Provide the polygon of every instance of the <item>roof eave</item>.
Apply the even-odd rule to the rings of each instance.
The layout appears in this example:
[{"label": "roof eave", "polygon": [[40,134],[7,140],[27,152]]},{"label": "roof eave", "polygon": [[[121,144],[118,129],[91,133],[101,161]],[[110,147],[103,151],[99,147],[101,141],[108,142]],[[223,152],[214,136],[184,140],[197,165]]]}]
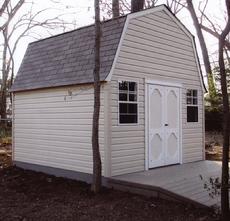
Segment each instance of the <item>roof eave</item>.
[{"label": "roof eave", "polygon": [[[76,83],[74,84],[75,83],[71,84],[62,85],[54,86],[47,86],[43,87],[31,88],[25,89],[27,88],[19,89],[21,88],[17,89],[10,89],[9,92],[12,93],[24,92],[29,91],[34,91],[46,89],[60,88],[69,87],[79,86],[86,85],[93,85],[94,83],[93,81],[91,82]],[[106,80],[101,80],[100,82],[103,84],[107,82]]]}]

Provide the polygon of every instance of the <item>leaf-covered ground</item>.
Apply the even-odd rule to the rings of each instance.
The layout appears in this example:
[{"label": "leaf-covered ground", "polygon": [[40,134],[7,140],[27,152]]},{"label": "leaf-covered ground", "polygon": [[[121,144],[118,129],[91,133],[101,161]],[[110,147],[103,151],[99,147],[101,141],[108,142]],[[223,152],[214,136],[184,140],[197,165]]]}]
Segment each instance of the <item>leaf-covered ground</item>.
[{"label": "leaf-covered ground", "polygon": [[153,221],[157,220],[162,221],[166,220],[179,221],[179,220],[210,221],[218,220],[212,210],[200,209],[184,204],[140,196],[138,195],[117,191],[110,189],[103,189],[101,194],[95,195],[90,192],[90,186],[84,183],[62,178],[58,178],[41,173],[27,171],[14,167],[0,170],[0,220],[5,221],[13,220],[15,221],[20,220],[24,221],[35,220],[49,221],[53,220],[58,221],[72,220],[83,221],[130,221]]},{"label": "leaf-covered ground", "polygon": [[0,169],[6,168],[12,165],[12,156],[11,145],[7,145],[3,144],[0,143]]},{"label": "leaf-covered ground", "polygon": [[[206,160],[222,161],[222,148],[223,138],[220,132],[206,132],[205,137],[205,142]],[[229,154],[229,159],[230,157],[230,152]]]}]

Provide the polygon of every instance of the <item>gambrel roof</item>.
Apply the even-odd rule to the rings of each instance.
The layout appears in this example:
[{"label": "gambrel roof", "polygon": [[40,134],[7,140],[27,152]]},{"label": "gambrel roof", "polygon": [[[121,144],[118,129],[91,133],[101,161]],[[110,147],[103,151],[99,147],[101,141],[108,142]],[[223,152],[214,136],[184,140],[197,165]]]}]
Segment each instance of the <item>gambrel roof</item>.
[{"label": "gambrel roof", "polygon": [[[20,91],[61,86],[89,83],[93,83],[94,57],[94,43],[95,34],[94,25],[91,25],[69,32],[41,40],[34,42],[29,45],[13,85],[10,91]],[[108,21],[102,22],[101,29],[102,36],[101,37],[101,57],[100,80],[104,82],[111,69],[118,46],[122,32],[125,23],[126,17],[120,17]]]},{"label": "gambrel roof", "polygon": [[[17,91],[22,91],[63,86],[82,84],[93,83],[94,57],[94,40],[95,34],[94,25],[91,25],[69,32],[48,38],[29,44],[25,55],[11,90],[12,92]],[[194,37],[186,28],[164,4],[153,8],[130,14],[103,22],[101,26],[102,31],[101,42],[101,57],[100,80],[103,81],[109,81],[111,78],[127,28],[131,19],[159,11],[164,10],[167,15],[176,23],[191,40],[193,48],[203,90],[206,90],[203,80],[200,65],[195,46]]]}]

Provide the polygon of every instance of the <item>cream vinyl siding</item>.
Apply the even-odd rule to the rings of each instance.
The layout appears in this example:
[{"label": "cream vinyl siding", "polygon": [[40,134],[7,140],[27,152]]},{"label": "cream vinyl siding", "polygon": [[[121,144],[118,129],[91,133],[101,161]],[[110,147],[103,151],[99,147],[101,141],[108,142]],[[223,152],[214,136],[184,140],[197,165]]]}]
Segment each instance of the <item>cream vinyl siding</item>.
[{"label": "cream vinyl siding", "polygon": [[[123,39],[113,73],[111,86],[112,90],[111,109],[112,113],[111,146],[112,176],[116,175],[145,170],[145,101],[144,97],[145,93],[145,80],[156,80],[182,84],[182,156],[182,163],[184,163],[203,159],[203,136],[204,131],[203,124],[203,94],[202,87],[191,39],[164,11],[160,11],[150,14],[146,14],[140,17],[130,19]],[[137,125],[130,125],[126,126],[118,124],[118,80],[138,81],[138,107],[139,121]],[[186,89],[198,89],[199,119],[199,123],[187,123],[186,94]]]},{"label": "cream vinyl siding", "polygon": [[[112,92],[111,106],[112,114],[111,152],[111,164],[112,176],[144,170],[145,159],[144,158],[145,151],[144,138],[145,140],[144,133],[144,83],[143,79],[137,78],[133,78],[131,79],[123,76],[119,77],[114,74],[111,82]],[[118,80],[136,81],[138,84],[138,123],[136,124],[119,125],[118,118]]]},{"label": "cream vinyl siding", "polygon": [[[91,136],[92,126],[93,104],[93,86],[76,86],[74,87],[66,87],[54,89],[47,89],[15,93],[14,96],[14,126],[13,130],[14,138],[14,160],[17,161],[70,170],[87,173],[92,173],[92,159]],[[100,126],[100,146],[104,175],[104,91],[102,86],[101,99]]]},{"label": "cream vinyl siding", "polygon": [[[111,82],[112,94],[112,98],[110,102],[111,104],[112,115],[112,119],[111,138],[111,166],[112,176],[120,174],[129,173],[144,170],[144,154],[145,150],[144,143],[144,97],[144,84],[143,80],[136,78],[128,79],[123,77],[119,78],[114,75],[113,79]],[[119,79],[130,81],[136,81],[138,85],[137,84],[138,90],[138,124],[119,125],[118,118],[118,83]]]}]

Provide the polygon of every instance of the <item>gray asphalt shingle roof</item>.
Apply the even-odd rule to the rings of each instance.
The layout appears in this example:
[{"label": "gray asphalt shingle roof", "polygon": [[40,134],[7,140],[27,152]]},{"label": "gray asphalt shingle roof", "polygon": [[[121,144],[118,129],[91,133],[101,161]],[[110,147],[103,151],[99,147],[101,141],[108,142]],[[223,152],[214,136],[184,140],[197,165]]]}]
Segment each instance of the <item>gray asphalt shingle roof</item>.
[{"label": "gray asphalt shingle roof", "polygon": [[[21,65],[13,85],[10,91],[20,91],[36,89],[70,85],[88,83],[93,83],[94,55],[94,38],[95,34],[94,29],[94,25],[91,25],[66,33],[45,39],[29,44]],[[105,80],[111,69],[118,46],[122,32],[125,23],[126,17],[121,17],[119,18],[110,20],[102,23],[101,54],[101,64],[100,77],[101,81]]]}]

